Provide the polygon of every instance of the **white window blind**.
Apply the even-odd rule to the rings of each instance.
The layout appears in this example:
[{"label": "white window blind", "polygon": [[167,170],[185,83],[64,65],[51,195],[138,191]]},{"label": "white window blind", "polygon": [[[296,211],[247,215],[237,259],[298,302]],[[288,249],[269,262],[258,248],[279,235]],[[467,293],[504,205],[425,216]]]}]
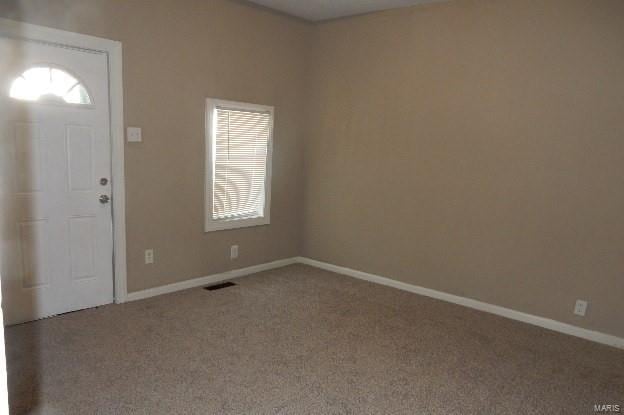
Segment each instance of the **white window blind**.
[{"label": "white window blind", "polygon": [[[211,151],[212,170],[209,176],[212,180],[209,218],[209,222],[242,222],[265,217],[267,208],[267,174],[269,173],[270,153],[273,119],[272,107],[263,107],[247,104],[216,101],[211,108]],[[246,224],[241,223],[230,226],[216,226],[217,229],[264,224],[255,222]]]}]

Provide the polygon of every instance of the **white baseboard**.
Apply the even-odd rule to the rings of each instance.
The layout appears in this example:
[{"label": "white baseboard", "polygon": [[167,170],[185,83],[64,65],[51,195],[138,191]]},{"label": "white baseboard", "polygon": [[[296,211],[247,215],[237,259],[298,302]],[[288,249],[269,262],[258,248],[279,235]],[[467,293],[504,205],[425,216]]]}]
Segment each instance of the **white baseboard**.
[{"label": "white baseboard", "polygon": [[391,287],[463,306],[497,315],[588,340],[622,349],[624,349],[624,338],[582,328],[554,320],[529,314],[476,300],[402,282],[377,275],[331,264],[303,257],[293,257],[207,276],[135,292],[128,293],[126,301],[134,301],[207,285],[293,264],[300,263],[344,275]]},{"label": "white baseboard", "polygon": [[398,281],[384,277],[311,259],[303,257],[297,257],[297,262],[344,275],[391,287],[429,297],[475,309],[537,326],[614,347],[624,349],[624,338],[582,328],[554,320],[529,314],[476,300],[430,289]]},{"label": "white baseboard", "polygon": [[129,293],[127,295],[127,301],[134,301],[193,288],[208,285],[227,280],[229,280],[256,273],[282,267],[293,264],[298,262],[298,258],[288,258],[271,262],[225,272],[197,278],[167,285]]}]

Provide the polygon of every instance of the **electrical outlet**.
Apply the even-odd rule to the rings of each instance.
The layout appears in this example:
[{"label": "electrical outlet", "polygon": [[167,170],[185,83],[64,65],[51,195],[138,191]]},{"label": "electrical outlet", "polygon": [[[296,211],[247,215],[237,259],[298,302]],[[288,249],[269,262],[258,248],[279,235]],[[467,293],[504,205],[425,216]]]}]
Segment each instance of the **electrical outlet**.
[{"label": "electrical outlet", "polygon": [[148,249],[146,250],[145,251],[145,264],[153,264],[154,262],[154,250],[152,249]]},{"label": "electrical outlet", "polygon": [[231,248],[230,253],[230,257],[231,259],[235,259],[238,258],[239,254],[239,246],[237,245],[232,245]]},{"label": "electrical outlet", "polygon": [[142,132],[141,128],[135,127],[128,127],[127,130],[127,142],[131,143],[136,142],[142,142]]},{"label": "electrical outlet", "polygon": [[574,310],[574,314],[580,316],[585,316],[586,314],[587,309],[588,305],[588,302],[583,300],[577,300],[575,306]]}]

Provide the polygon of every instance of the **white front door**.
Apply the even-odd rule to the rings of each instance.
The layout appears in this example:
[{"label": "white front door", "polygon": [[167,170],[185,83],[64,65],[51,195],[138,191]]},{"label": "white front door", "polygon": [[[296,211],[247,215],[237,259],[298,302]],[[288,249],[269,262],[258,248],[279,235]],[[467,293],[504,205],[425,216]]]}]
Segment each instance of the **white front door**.
[{"label": "white front door", "polygon": [[5,324],[18,323],[113,302],[113,250],[111,204],[111,154],[109,102],[108,67],[106,54],[43,43],[0,37],[0,270]]}]

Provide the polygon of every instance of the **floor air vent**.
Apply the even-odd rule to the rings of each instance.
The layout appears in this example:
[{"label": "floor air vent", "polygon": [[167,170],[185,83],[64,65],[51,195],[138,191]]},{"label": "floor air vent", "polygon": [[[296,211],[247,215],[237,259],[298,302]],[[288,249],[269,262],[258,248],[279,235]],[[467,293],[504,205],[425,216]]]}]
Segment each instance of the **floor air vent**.
[{"label": "floor air vent", "polygon": [[232,282],[226,282],[224,283],[209,286],[203,288],[210,291],[218,290],[234,286],[238,285]]}]

